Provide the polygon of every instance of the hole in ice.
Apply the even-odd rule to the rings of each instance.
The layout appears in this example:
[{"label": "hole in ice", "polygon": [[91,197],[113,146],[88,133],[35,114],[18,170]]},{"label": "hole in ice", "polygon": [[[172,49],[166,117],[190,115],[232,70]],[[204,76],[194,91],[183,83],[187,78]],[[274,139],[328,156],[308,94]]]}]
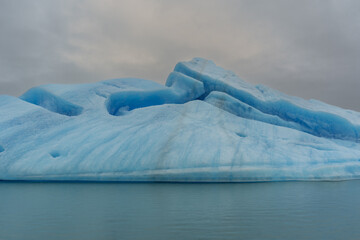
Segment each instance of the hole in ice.
[{"label": "hole in ice", "polygon": [[116,116],[122,115],[126,112],[134,109],[147,107],[151,106],[160,105],[167,103],[173,102],[171,98],[173,93],[168,89],[159,89],[161,90],[145,91],[127,91],[115,93],[110,95],[107,99],[105,103],[109,114]]},{"label": "hole in ice", "polygon": [[246,137],[248,136],[242,133],[236,133],[236,135],[238,135],[240,137]]},{"label": "hole in ice", "polygon": [[0,153],[4,151],[5,151],[4,147],[0,145]]},{"label": "hole in ice", "polygon": [[127,112],[135,109],[166,104],[182,104],[196,99],[200,96],[204,94],[205,90],[202,82],[178,72],[171,72],[167,80],[165,88],[158,88],[147,90],[125,90],[113,93],[108,96],[105,104],[109,114],[116,116],[122,115]]},{"label": "hole in ice", "polygon": [[49,154],[54,158],[56,158],[60,156],[60,153],[57,151],[51,151]]}]

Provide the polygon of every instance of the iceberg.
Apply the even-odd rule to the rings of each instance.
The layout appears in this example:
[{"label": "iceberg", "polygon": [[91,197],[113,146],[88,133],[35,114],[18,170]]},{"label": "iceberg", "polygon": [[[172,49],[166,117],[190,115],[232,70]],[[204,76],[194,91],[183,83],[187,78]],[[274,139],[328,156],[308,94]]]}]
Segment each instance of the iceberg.
[{"label": "iceberg", "polygon": [[195,57],[192,61],[178,63],[164,85],[144,79],[128,78],[107,80],[95,83],[66,85],[56,84],[44,85],[32,88],[19,97],[0,95],[0,180],[61,181],[131,181],[210,182],[302,181],[319,180],[344,180],[360,178],[360,113],[340,108],[315,100],[307,100],[287,95],[262,85],[254,86],[242,80],[232,72],[217,66],[211,61]]}]

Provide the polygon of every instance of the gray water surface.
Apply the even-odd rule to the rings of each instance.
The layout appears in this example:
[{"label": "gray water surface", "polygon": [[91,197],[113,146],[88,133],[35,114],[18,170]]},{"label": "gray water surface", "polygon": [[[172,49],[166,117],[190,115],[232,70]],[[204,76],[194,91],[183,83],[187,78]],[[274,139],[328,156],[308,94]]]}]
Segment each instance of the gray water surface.
[{"label": "gray water surface", "polygon": [[360,181],[346,181],[342,182],[295,182],[232,184],[194,184],[146,183],[46,183],[0,182],[0,240],[53,239],[157,239],[181,240],[192,239],[355,239],[360,239]]}]

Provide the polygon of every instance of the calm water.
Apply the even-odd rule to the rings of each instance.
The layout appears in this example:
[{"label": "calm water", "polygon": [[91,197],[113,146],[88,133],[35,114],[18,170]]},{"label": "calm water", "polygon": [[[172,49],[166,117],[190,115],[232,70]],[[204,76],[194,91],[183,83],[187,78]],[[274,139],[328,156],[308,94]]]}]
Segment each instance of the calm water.
[{"label": "calm water", "polygon": [[360,181],[346,181],[344,182],[307,182],[228,184],[141,184],[97,183],[44,183],[0,182],[0,240],[21,239],[140,239],[182,239],[341,239],[360,239]]}]

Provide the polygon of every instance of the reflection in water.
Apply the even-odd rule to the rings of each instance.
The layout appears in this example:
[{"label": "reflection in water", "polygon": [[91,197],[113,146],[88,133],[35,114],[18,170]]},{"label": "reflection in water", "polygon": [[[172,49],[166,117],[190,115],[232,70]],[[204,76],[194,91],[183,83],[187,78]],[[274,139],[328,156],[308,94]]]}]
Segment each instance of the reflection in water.
[{"label": "reflection in water", "polygon": [[360,231],[357,225],[360,221],[360,209],[358,201],[360,197],[360,181],[346,181],[344,182],[300,182],[233,184],[180,184],[106,183],[40,183],[0,182],[0,239],[140,239],[360,239]]}]

